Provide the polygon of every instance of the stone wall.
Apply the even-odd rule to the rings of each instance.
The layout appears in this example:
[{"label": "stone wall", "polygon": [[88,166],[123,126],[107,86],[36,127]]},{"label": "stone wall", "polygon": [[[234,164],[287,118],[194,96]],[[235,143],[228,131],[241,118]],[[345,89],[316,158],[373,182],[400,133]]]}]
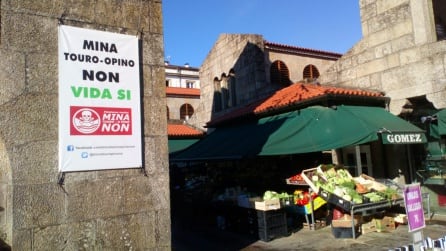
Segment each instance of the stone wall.
[{"label": "stone wall", "polygon": [[331,68],[321,76],[321,83],[345,86],[350,86],[383,91],[391,98],[390,111],[395,114],[401,114],[403,105],[407,102],[407,98],[425,96],[437,109],[446,107],[446,87],[446,41],[437,41],[436,39],[431,1],[405,0],[360,0],[361,19],[363,34],[363,38]]},{"label": "stone wall", "polygon": [[[164,85],[164,56],[161,0],[126,1],[59,1],[1,0],[0,81],[0,238],[15,250],[171,250],[169,184],[165,90]],[[63,186],[58,185],[58,32],[58,20],[62,16],[64,24],[80,27],[134,35],[141,33],[142,54],[143,130],[145,175],[142,170],[134,169],[66,173]]]}]

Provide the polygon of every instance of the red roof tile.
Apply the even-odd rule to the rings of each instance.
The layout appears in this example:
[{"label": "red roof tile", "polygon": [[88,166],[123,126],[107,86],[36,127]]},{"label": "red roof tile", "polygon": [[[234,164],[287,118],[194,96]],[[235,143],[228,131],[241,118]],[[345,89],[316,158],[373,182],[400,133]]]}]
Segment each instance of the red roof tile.
[{"label": "red roof tile", "polygon": [[201,131],[193,128],[187,125],[181,124],[168,124],[168,136],[195,136],[199,137],[204,135],[204,132]]},{"label": "red roof tile", "polygon": [[196,88],[189,88],[171,87],[166,87],[166,94],[169,95],[181,95],[198,96],[199,98],[200,94],[200,89]]},{"label": "red roof tile", "polygon": [[271,96],[263,100],[258,101],[237,109],[231,112],[215,118],[207,124],[208,126],[217,124],[228,120],[251,115],[258,115],[276,110],[280,110],[301,103],[322,97],[332,95],[346,96],[365,97],[384,97],[383,93],[376,91],[369,91],[358,89],[340,87],[330,86],[323,86],[312,83],[296,83],[288,87],[282,89],[276,92]]}]

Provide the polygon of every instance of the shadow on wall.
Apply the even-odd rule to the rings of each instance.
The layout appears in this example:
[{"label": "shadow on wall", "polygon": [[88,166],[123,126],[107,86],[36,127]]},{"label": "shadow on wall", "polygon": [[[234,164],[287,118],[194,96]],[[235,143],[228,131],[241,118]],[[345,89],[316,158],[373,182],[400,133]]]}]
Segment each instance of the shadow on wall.
[{"label": "shadow on wall", "polygon": [[[265,98],[271,95],[276,91],[293,83],[289,77],[289,70],[283,62],[271,62],[266,58],[263,50],[253,43],[248,42],[232,67],[228,69],[228,74],[224,73],[219,76],[214,78],[214,91],[212,103],[213,107],[211,116],[211,120],[223,112],[248,104],[261,98]],[[269,64],[270,69],[266,69]],[[264,72],[269,70],[271,72]]]}]

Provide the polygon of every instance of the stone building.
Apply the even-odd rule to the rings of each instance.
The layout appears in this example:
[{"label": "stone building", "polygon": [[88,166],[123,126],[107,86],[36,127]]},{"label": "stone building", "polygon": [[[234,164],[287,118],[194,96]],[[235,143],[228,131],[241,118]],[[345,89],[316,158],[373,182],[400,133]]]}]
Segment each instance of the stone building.
[{"label": "stone building", "polygon": [[[393,114],[401,116],[422,128],[427,129],[426,125],[422,124],[422,118],[433,114],[440,109],[446,108],[446,38],[445,34],[446,6],[445,1],[435,0],[422,1],[414,0],[359,0],[363,38],[356,44],[319,78],[322,84],[373,89],[383,91],[390,99],[389,109]],[[429,185],[423,188],[431,193],[431,205],[434,211],[444,213],[446,193],[444,186]],[[410,160],[418,170],[423,168],[424,155],[414,155]],[[414,180],[423,181],[415,174],[415,170],[402,169],[408,183]],[[397,156],[407,158],[401,148],[388,148],[389,156]],[[392,166],[398,166],[401,159],[394,157],[388,160],[393,162]],[[440,144],[445,148],[444,138]]]},{"label": "stone building", "polygon": [[253,101],[267,96],[280,89],[298,81],[312,81],[318,78],[320,74],[330,67],[336,60],[340,58],[341,54],[273,43],[264,40],[261,35],[249,34],[222,34],[218,39],[208,54],[200,68],[201,100],[200,106],[196,108],[195,117],[189,121],[198,127],[202,127],[214,117],[220,116]]},{"label": "stone building", "polygon": [[445,38],[446,2],[439,0],[418,1],[414,0],[359,0],[363,38],[356,44],[319,78],[321,83],[335,85],[359,87],[384,91],[391,99],[389,110],[396,115],[406,113],[406,116],[414,116],[413,121],[419,120],[421,115],[427,115],[421,110],[431,107],[437,109],[446,108],[446,42]]},{"label": "stone building", "polygon": [[[0,86],[0,240],[14,250],[171,250],[168,150],[167,143],[166,102],[162,15],[162,4],[159,0],[133,1],[1,1]],[[58,172],[58,26],[59,22],[71,26],[139,36],[141,60],[140,58],[142,113],[143,168],[76,172],[68,172],[62,180]]]},{"label": "stone building", "polygon": [[200,101],[200,88],[199,69],[188,65],[182,66],[177,66],[166,63],[165,67],[166,77],[167,114],[169,120],[179,120],[186,121],[194,115],[194,112]]}]

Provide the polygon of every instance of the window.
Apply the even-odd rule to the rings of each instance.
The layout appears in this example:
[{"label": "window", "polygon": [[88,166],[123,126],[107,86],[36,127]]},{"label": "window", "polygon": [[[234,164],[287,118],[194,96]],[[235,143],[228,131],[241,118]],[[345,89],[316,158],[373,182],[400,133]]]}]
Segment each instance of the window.
[{"label": "window", "polygon": [[226,74],[223,73],[220,80],[221,95],[222,103],[222,109],[224,109],[228,108],[229,95],[228,84],[228,80]]},{"label": "window", "polygon": [[220,112],[222,109],[222,97],[220,81],[216,76],[214,79],[214,94],[213,107],[213,111],[216,112]]},{"label": "window", "polygon": [[170,79],[166,79],[166,87],[169,87],[170,85],[171,80]]},{"label": "window", "polygon": [[435,28],[437,39],[438,41],[446,39],[446,2],[443,0],[433,0],[432,2],[435,21]]},{"label": "window", "polygon": [[232,68],[229,73],[228,81],[229,97],[228,106],[231,107],[232,107],[236,106],[237,102],[236,101],[236,85],[235,72]]},{"label": "window", "polygon": [[318,70],[317,67],[311,64],[305,67],[303,73],[303,78],[306,80],[314,80],[318,78],[319,76],[320,75]]},{"label": "window", "polygon": [[279,85],[289,86],[291,82],[289,76],[289,72],[288,68],[283,61],[276,61],[274,62],[273,62],[270,68],[271,82],[275,84],[281,84]]},{"label": "window", "polygon": [[186,81],[186,88],[194,88],[194,82],[192,81]]},{"label": "window", "polygon": [[170,119],[170,115],[169,108],[167,105],[166,109],[167,115],[167,120],[169,120]]},{"label": "window", "polygon": [[191,105],[186,103],[187,104],[183,104],[180,108],[180,119],[184,120],[188,120],[194,114],[194,110],[192,106]]}]

